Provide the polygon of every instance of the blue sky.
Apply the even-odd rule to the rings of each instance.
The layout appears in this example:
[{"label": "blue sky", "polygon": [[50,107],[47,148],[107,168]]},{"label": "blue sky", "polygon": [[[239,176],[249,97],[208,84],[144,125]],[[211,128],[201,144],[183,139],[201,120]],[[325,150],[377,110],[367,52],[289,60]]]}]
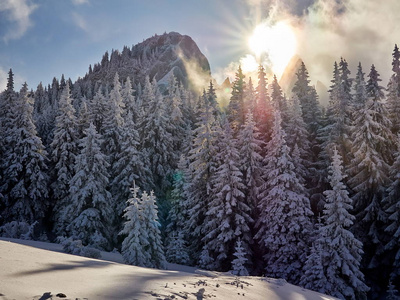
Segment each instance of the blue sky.
[{"label": "blue sky", "polygon": [[25,80],[33,90],[41,80],[45,84],[50,83],[53,77],[61,78],[61,74],[74,80],[86,73],[89,65],[100,61],[105,51],[113,49],[123,50],[123,45],[132,46],[155,34],[174,31],[191,36],[208,59],[214,76],[221,81],[225,75],[232,75],[247,54],[251,53],[247,41],[255,26],[261,22],[272,24],[283,20],[292,26],[296,35],[296,52],[306,64],[313,84],[319,79],[329,87],[333,63],[343,57],[348,61],[353,76],[356,72],[356,66],[360,60],[367,74],[373,62],[381,74],[385,86],[391,73],[391,54],[395,43],[400,44],[400,24],[398,14],[400,10],[400,1],[396,0],[377,1],[373,0],[109,0],[0,0],[0,90],[4,90],[8,69],[13,68],[17,89]]},{"label": "blue sky", "polygon": [[85,75],[89,65],[100,61],[102,56],[106,50],[117,49],[122,50],[123,45],[132,46],[155,34],[174,31],[191,36],[209,60],[212,68],[219,68],[240,57],[247,46],[245,39],[241,35],[250,27],[250,6],[243,0],[224,1],[204,0],[200,1],[184,0],[167,1],[101,0],[0,0],[0,78],[1,89],[4,88],[5,74],[11,67],[15,73],[17,85],[25,81],[34,89],[41,80],[46,85],[55,77],[60,78],[62,73],[73,80]]}]

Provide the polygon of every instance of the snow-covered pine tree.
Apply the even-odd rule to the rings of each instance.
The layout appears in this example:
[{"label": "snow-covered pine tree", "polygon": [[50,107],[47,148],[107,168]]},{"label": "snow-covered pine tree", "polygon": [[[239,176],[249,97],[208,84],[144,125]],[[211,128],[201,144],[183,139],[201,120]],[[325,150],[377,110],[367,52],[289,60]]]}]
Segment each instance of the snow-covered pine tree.
[{"label": "snow-covered pine tree", "polygon": [[114,216],[111,203],[111,194],[107,191],[108,181],[108,175],[107,171],[108,165],[106,157],[101,151],[100,145],[103,141],[92,123],[89,128],[85,130],[85,136],[79,142],[80,152],[76,159],[75,168],[75,174],[70,183],[70,193],[71,197],[70,202],[63,210],[62,214],[62,218],[67,225],[67,235],[81,240],[83,244],[88,245],[102,249],[110,249],[110,229]]},{"label": "snow-covered pine tree", "polygon": [[386,257],[389,257],[389,260],[392,265],[392,271],[391,278],[393,279],[400,276],[400,200],[400,151],[400,133],[397,137],[397,150],[395,154],[395,160],[390,169],[390,175],[391,183],[387,190],[385,197],[383,200],[383,205],[388,218],[387,218],[385,231],[389,239],[385,245]]},{"label": "snow-covered pine tree", "polygon": [[390,120],[392,124],[391,130],[396,136],[400,130],[400,52],[396,44],[393,51],[392,69],[393,73],[389,81],[387,89],[388,93],[386,102]]},{"label": "snow-covered pine tree", "polygon": [[236,242],[234,255],[235,259],[232,260],[232,274],[239,276],[247,276],[250,274],[249,273],[246,267],[245,267],[247,259],[247,254],[245,250],[242,245],[242,243],[240,239],[239,238]]},{"label": "snow-covered pine tree", "polygon": [[33,119],[33,104],[29,94],[26,82],[21,89],[18,96],[13,92],[13,74],[10,69],[7,87],[3,101],[11,101],[8,103],[3,103],[2,108],[6,109],[3,113],[2,126],[4,126],[5,142],[4,153],[2,159],[2,165],[3,177],[0,192],[4,204],[0,207],[4,209],[1,213],[2,217],[2,222],[19,221],[24,221],[31,224],[35,221],[41,221],[45,215],[48,207],[47,196],[48,198],[48,177],[46,173],[47,154],[41,141],[37,134]]},{"label": "snow-covered pine tree", "polygon": [[166,255],[167,261],[171,263],[175,263],[184,265],[188,265],[190,262],[190,260],[184,234],[182,231],[174,231],[174,233],[168,237],[168,244],[166,248]]},{"label": "snow-covered pine tree", "polygon": [[131,114],[131,118],[132,116],[134,123],[138,122],[138,109],[136,101],[134,94],[130,77],[128,77],[122,89],[121,90],[121,95],[124,109],[122,112],[122,116],[126,122],[129,114]]},{"label": "snow-covered pine tree", "polygon": [[258,71],[258,84],[256,88],[256,106],[254,114],[254,118],[257,126],[260,132],[261,139],[265,144],[269,139],[270,137],[273,118],[272,115],[272,107],[270,98],[268,93],[267,86],[267,82],[265,70],[263,66],[259,64]]},{"label": "snow-covered pine tree", "polygon": [[281,112],[282,124],[282,126],[285,130],[289,120],[289,109],[288,104],[286,99],[283,95],[282,90],[278,82],[276,75],[274,75],[272,83],[270,87],[271,89],[271,101],[273,106]]},{"label": "snow-covered pine tree", "polygon": [[292,92],[298,97],[301,106],[303,119],[311,136],[312,141],[316,137],[320,126],[321,112],[319,105],[318,100],[315,95],[312,91],[312,87],[309,85],[310,81],[308,71],[303,61],[301,65],[296,74],[297,80],[292,90]]},{"label": "snow-covered pine tree", "polygon": [[[109,94],[107,104],[105,107],[106,109],[105,116],[103,120],[103,126],[100,132],[103,137],[102,151],[107,157],[109,165],[112,167],[116,159],[115,157],[120,151],[121,129],[124,121],[122,115],[124,105],[121,94],[121,85],[119,81],[119,77],[118,73],[115,73],[113,83],[113,87]],[[111,174],[113,170],[109,170],[110,175],[114,176],[116,174]]]},{"label": "snow-covered pine tree", "polygon": [[283,278],[294,284],[298,283],[302,272],[302,262],[304,262],[309,244],[309,238],[312,227],[310,218],[312,214],[309,200],[306,196],[306,192],[304,187],[296,175],[288,147],[285,140],[285,133],[281,126],[281,119],[279,111],[275,111],[275,118],[271,140],[267,143],[267,154],[264,160],[264,172],[263,177],[266,183],[260,188],[259,202],[258,206],[260,213],[257,223],[258,233],[254,236],[259,242],[260,246],[264,249],[267,275],[272,277]]},{"label": "snow-covered pine tree", "polygon": [[251,211],[244,194],[245,186],[243,182],[243,175],[239,168],[239,153],[237,147],[237,141],[233,136],[233,131],[230,126],[229,122],[225,121],[222,130],[221,138],[218,143],[220,164],[215,174],[211,179],[212,183],[212,197],[209,203],[204,224],[204,235],[203,240],[207,248],[210,252],[210,256],[214,258],[213,267],[219,270],[229,270],[233,256],[236,241],[240,238],[247,253],[249,253],[252,238],[250,230],[253,221],[250,215]]},{"label": "snow-covered pine tree", "polygon": [[258,129],[253,119],[253,115],[250,109],[249,109],[246,116],[246,120],[238,135],[238,145],[237,147],[239,151],[239,168],[243,175],[243,182],[245,186],[244,192],[247,203],[251,209],[253,218],[257,215],[256,210],[257,205],[258,189],[262,184],[262,180],[261,176],[262,172],[262,164],[261,147],[262,143]]},{"label": "snow-covered pine tree", "polygon": [[363,72],[361,63],[359,63],[355,80],[354,90],[353,111],[353,116],[352,118],[353,122],[358,111],[364,109],[365,104],[367,100],[366,86],[365,77],[365,73]]},{"label": "snow-covered pine tree", "polygon": [[342,161],[338,152],[335,147],[333,151],[332,163],[329,169],[329,178],[331,189],[324,192],[326,197],[326,202],[323,217],[324,224],[320,229],[320,240],[322,247],[323,263],[327,284],[323,292],[342,299],[364,299],[369,289],[364,282],[364,276],[360,270],[361,259],[363,254],[362,247],[362,243],[356,239],[349,229],[355,219],[349,212],[353,209],[351,200],[348,195],[348,192],[343,182],[343,171]]},{"label": "snow-covered pine tree", "polygon": [[65,229],[66,224],[61,223],[66,220],[59,219],[63,207],[69,203],[69,192],[71,179],[76,174],[74,169],[76,156],[78,153],[77,121],[75,115],[75,110],[72,104],[70,96],[70,90],[69,83],[67,83],[61,95],[59,106],[59,113],[56,119],[56,124],[54,134],[54,138],[51,144],[52,151],[52,160],[54,164],[53,174],[54,178],[51,186],[55,200],[54,214],[55,226],[55,230],[58,235],[62,235]]},{"label": "snow-covered pine tree", "polygon": [[97,90],[95,94],[88,104],[89,114],[90,118],[89,119],[91,123],[95,126],[97,132],[100,133],[103,131],[104,119],[105,121],[107,109],[106,108],[107,105],[105,97],[102,93],[102,87],[100,86]]},{"label": "snow-covered pine tree", "polygon": [[386,298],[384,299],[389,300],[399,300],[400,298],[399,292],[398,292],[396,288],[390,280],[389,282],[386,293],[387,293]]},{"label": "snow-covered pine tree", "polygon": [[[367,86],[367,92],[368,100],[364,109],[359,111],[356,117],[354,125],[354,130],[352,134],[352,145],[351,152],[354,159],[352,160],[348,170],[350,177],[348,183],[355,193],[352,198],[354,202],[355,213],[359,214],[358,219],[370,224],[372,231],[368,230],[370,237],[375,244],[379,239],[376,229],[376,221],[383,221],[384,217],[380,203],[384,188],[389,182],[389,167],[392,162],[393,136],[390,130],[390,122],[387,117],[387,112],[382,101],[384,96],[382,90],[383,89],[379,84],[379,75],[372,65]],[[359,225],[365,229],[365,225]]]},{"label": "snow-covered pine tree", "polygon": [[143,212],[143,216],[145,224],[145,229],[148,239],[148,245],[147,249],[146,249],[150,256],[150,262],[152,267],[160,269],[166,269],[166,262],[162,242],[161,238],[160,225],[157,214],[158,214],[158,210],[155,197],[153,191],[148,194],[144,191],[141,198]]},{"label": "snow-covered pine tree", "polygon": [[83,97],[81,101],[80,108],[78,113],[77,122],[77,135],[78,139],[79,139],[83,138],[84,134],[84,130],[88,128],[90,124],[90,114],[88,110],[88,104],[87,106],[88,101],[87,101],[86,97]]},{"label": "snow-covered pine tree", "polygon": [[[316,291],[324,294],[327,286],[327,279],[325,273],[323,258],[324,253],[323,252],[320,237],[313,242],[309,255],[303,267],[303,274],[299,283],[299,285],[305,288]],[[320,234],[319,230],[318,228],[317,233]]]},{"label": "snow-covered pine tree", "polygon": [[126,201],[129,197],[132,182],[136,182],[140,186],[146,189],[150,189],[153,187],[151,175],[145,155],[139,151],[139,136],[131,113],[129,112],[126,120],[121,129],[120,144],[120,151],[115,156],[115,162],[112,166],[112,172],[114,176],[111,183],[111,191],[114,201],[116,215],[120,216],[124,209]]},{"label": "snow-covered pine tree", "polygon": [[187,182],[184,189],[186,194],[185,205],[188,217],[185,223],[185,228],[190,234],[189,244],[191,249],[192,256],[196,261],[200,254],[202,246],[201,240],[203,236],[204,224],[204,220],[211,197],[211,178],[216,170],[216,158],[217,154],[216,143],[216,129],[220,126],[215,119],[212,105],[207,100],[205,95],[203,95],[199,111],[200,115],[196,123],[191,148],[188,155],[189,166],[188,167]]},{"label": "snow-covered pine tree", "polygon": [[292,98],[291,104],[287,113],[288,122],[286,125],[286,138],[287,144],[290,150],[290,154],[292,157],[296,172],[300,181],[304,184],[308,183],[307,186],[310,185],[308,181],[311,177],[311,171],[312,159],[310,138],[304,121],[302,115],[302,111],[299,99],[295,94]]},{"label": "snow-covered pine tree", "polygon": [[149,167],[152,174],[155,187],[155,192],[162,202],[164,197],[164,193],[171,184],[171,176],[172,170],[176,167],[179,157],[173,150],[174,145],[172,136],[173,130],[170,118],[167,114],[166,106],[155,79],[151,84],[147,76],[144,91],[142,97],[143,103],[146,103],[144,110],[144,114],[141,119],[139,125],[140,149],[146,153],[149,163]]},{"label": "snow-covered pine tree", "polygon": [[227,116],[228,114],[228,119],[231,125],[235,132],[239,131],[240,126],[244,124],[245,118],[244,103],[245,93],[246,87],[245,76],[242,71],[241,67],[240,65],[235,75],[235,79],[232,85],[232,95],[227,109],[228,109]]},{"label": "snow-covered pine tree", "polygon": [[190,261],[189,256],[189,252],[187,248],[187,239],[188,233],[185,228],[185,224],[188,217],[186,209],[186,194],[185,187],[188,176],[188,161],[184,155],[182,155],[176,171],[173,177],[173,189],[171,192],[171,207],[168,215],[167,236],[166,257],[169,262],[184,264],[189,264]]},{"label": "snow-covered pine tree", "polygon": [[143,213],[143,204],[138,194],[139,192],[139,188],[135,186],[129,190],[131,195],[127,201],[127,206],[124,211],[124,217],[126,221],[123,228],[119,234],[125,237],[122,243],[121,252],[125,263],[143,267],[148,267],[152,266],[150,252],[147,250],[149,246],[148,234],[146,230],[146,225]]}]

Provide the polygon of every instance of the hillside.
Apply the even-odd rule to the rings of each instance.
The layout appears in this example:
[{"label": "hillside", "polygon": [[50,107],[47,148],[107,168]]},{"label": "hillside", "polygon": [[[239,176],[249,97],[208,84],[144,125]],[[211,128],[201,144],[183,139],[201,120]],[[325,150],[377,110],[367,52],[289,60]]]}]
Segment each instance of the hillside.
[{"label": "hillside", "polygon": [[[133,79],[136,86],[139,82],[143,87],[146,75],[151,79],[155,78],[160,85],[166,84],[168,80],[169,75],[173,74],[186,88],[190,87],[194,88],[198,84],[199,78],[204,78],[206,83],[210,77],[210,66],[208,61],[191,37],[174,32],[170,32],[162,35],[155,35],[130,48],[125,46],[121,52],[117,50],[112,50],[110,54],[107,51],[103,56],[101,62],[89,67],[89,72],[84,76],[83,81],[89,80],[93,83],[100,81],[103,83],[111,83],[117,71],[121,80],[125,81],[128,76]],[[203,81],[200,86],[203,88]]]},{"label": "hillside", "polygon": [[[126,265],[110,261],[92,259],[60,253],[53,251],[61,251],[61,245],[30,241],[13,240],[1,239],[0,247],[0,299],[61,299],[55,296],[60,293],[65,294],[67,299],[193,299],[217,299],[221,300],[250,299],[293,299],[326,300],[335,298],[326,296],[297,287],[287,283],[283,280],[257,277],[242,277],[238,279],[228,274],[198,270],[178,265],[169,265],[170,270],[158,270]],[[121,260],[119,254],[108,254],[103,252],[108,260]]]}]

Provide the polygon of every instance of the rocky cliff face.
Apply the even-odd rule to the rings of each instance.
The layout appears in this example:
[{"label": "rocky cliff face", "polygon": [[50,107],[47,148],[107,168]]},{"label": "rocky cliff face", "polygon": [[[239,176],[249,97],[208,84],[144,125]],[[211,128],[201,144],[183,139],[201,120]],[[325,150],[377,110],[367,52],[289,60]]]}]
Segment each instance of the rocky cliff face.
[{"label": "rocky cliff face", "polygon": [[117,71],[121,80],[125,80],[128,76],[132,78],[137,86],[138,82],[143,85],[146,76],[156,79],[161,86],[166,85],[171,74],[175,75],[180,82],[187,88],[194,88],[200,79],[206,82],[210,77],[210,68],[208,60],[202,53],[191,37],[174,32],[171,32],[149,38],[131,48],[125,46],[121,53],[117,50],[112,50],[110,56],[107,51],[103,56],[101,62],[89,68],[89,71],[83,79],[84,81],[89,80],[93,83],[100,81],[103,83],[111,83]]}]

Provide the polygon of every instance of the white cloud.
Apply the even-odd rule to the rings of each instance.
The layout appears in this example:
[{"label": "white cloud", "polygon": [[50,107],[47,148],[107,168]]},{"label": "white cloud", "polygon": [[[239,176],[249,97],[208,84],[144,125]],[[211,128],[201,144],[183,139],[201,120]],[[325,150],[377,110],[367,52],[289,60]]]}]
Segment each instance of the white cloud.
[{"label": "white cloud", "polygon": [[89,0],[72,0],[72,2],[74,5],[78,5],[89,4]]},{"label": "white cloud", "polygon": [[7,73],[4,69],[0,67],[0,91],[1,93],[4,89],[5,90],[7,83],[8,74]]},{"label": "white cloud", "polygon": [[18,39],[22,37],[29,28],[33,25],[30,16],[33,12],[38,6],[32,3],[28,0],[0,0],[0,12],[3,12],[3,14],[9,21],[13,23],[9,31],[3,36],[3,40],[6,42],[13,39]]},{"label": "white cloud", "polygon": [[88,24],[87,23],[85,19],[79,14],[75,12],[72,13],[73,20],[76,26],[83,30],[83,31],[88,32],[89,32]]},{"label": "white cloud", "polygon": [[296,31],[297,47],[296,51],[306,64],[313,84],[320,79],[325,85],[329,85],[331,79],[334,61],[340,61],[341,56],[347,60],[353,77],[355,75],[358,62],[362,63],[364,72],[368,74],[371,64],[375,64],[383,79],[382,85],[386,85],[391,72],[391,54],[395,43],[400,44],[399,34],[400,26],[398,19],[400,8],[400,1],[394,0],[377,1],[371,0],[246,0],[252,8],[267,7],[261,16],[254,13],[254,17],[263,21],[276,22],[280,20],[288,21]]}]

